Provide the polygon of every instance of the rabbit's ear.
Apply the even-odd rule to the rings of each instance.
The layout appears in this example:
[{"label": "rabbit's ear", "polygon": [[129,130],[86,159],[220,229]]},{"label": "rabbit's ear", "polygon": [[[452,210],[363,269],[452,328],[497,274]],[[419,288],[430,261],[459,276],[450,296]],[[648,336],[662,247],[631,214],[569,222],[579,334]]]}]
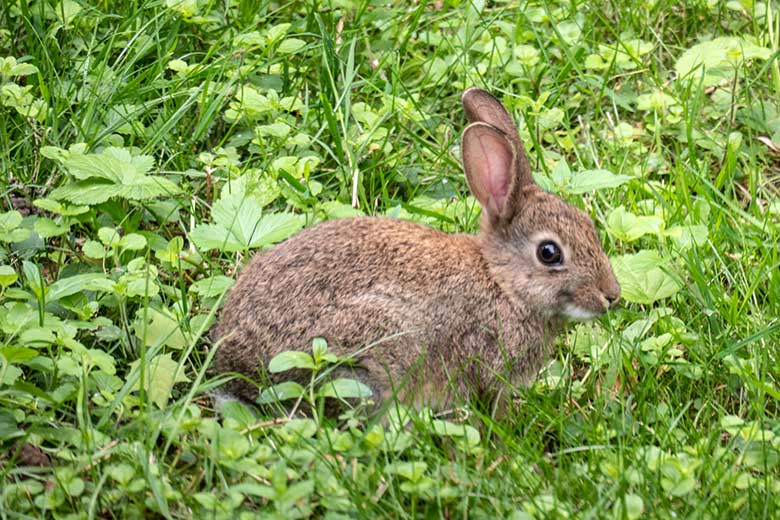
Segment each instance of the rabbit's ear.
[{"label": "rabbit's ear", "polygon": [[516,173],[514,142],[501,130],[485,123],[478,122],[470,125],[465,129],[462,138],[462,159],[469,187],[482,206],[491,224],[511,219],[516,209],[517,197],[520,187]]},{"label": "rabbit's ear", "polygon": [[487,123],[503,131],[509,136],[517,135],[517,128],[512,118],[500,101],[489,93],[476,87],[472,87],[465,91],[462,96],[462,102],[467,118],[470,123],[479,122]]},{"label": "rabbit's ear", "polygon": [[516,126],[510,114],[498,99],[482,89],[472,87],[465,91],[461,98],[467,118],[470,123],[480,122],[485,123],[497,128],[505,133],[511,141],[516,152],[516,159],[515,163],[516,173],[520,180],[521,185],[534,183],[527,156]]}]

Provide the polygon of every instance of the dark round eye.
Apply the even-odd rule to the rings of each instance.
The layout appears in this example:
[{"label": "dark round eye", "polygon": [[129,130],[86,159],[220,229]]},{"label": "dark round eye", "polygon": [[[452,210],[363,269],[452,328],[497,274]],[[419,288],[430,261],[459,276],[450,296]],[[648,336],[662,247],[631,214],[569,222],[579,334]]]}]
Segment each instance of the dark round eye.
[{"label": "dark round eye", "polygon": [[560,265],[563,261],[563,257],[561,249],[555,242],[547,240],[541,243],[537,249],[537,256],[540,262],[546,265]]}]

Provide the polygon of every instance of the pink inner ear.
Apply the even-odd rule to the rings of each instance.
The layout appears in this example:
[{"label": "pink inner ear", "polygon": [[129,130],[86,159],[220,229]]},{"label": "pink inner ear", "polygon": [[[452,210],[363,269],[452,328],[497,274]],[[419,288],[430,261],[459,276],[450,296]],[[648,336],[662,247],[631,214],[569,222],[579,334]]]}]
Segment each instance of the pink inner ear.
[{"label": "pink inner ear", "polygon": [[469,184],[473,193],[483,206],[492,216],[497,218],[501,216],[506,206],[514,176],[513,165],[514,153],[510,144],[505,136],[487,125],[478,125],[467,128],[463,138],[463,162]]},{"label": "pink inner ear", "polygon": [[487,189],[489,193],[491,210],[496,214],[500,214],[505,206],[509,192],[512,168],[511,156],[507,154],[505,146],[498,149],[490,143],[482,143],[486,161],[486,176]]}]

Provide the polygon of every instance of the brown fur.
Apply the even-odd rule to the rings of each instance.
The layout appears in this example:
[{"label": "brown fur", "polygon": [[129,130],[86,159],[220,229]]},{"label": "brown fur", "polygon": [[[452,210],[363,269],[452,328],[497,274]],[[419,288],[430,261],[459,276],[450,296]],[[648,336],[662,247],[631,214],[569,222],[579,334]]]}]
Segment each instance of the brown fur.
[{"label": "brown fur", "polygon": [[[366,383],[380,402],[397,391],[404,400],[443,406],[471,390],[489,394],[498,389],[496,375],[505,375],[515,385],[527,381],[541,366],[565,317],[595,317],[616,301],[620,291],[589,216],[535,186],[511,117],[496,99],[483,91],[472,89],[464,93],[464,105],[473,124],[464,132],[464,163],[469,184],[484,208],[480,235],[449,234],[418,224],[385,218],[358,218],[330,221],[308,229],[254,259],[241,274],[222,311],[213,336],[222,340],[216,357],[219,372],[238,372],[255,380],[272,357],[285,350],[310,350],[312,338],[323,337],[338,356],[356,355],[357,366],[341,369]],[[549,267],[537,260],[536,245],[551,238],[564,250],[564,265]],[[237,378],[228,384],[228,391],[251,402],[258,396],[257,387]],[[279,374],[274,381],[291,379],[296,374]]]}]

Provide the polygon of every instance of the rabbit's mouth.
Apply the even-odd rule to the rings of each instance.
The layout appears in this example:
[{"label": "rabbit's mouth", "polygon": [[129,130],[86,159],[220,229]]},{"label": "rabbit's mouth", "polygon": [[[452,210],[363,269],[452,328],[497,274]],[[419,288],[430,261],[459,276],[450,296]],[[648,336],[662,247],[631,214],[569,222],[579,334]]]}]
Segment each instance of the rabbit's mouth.
[{"label": "rabbit's mouth", "polygon": [[596,318],[603,313],[600,311],[594,311],[571,303],[567,303],[562,310],[562,314],[567,318],[574,321],[587,321]]}]

